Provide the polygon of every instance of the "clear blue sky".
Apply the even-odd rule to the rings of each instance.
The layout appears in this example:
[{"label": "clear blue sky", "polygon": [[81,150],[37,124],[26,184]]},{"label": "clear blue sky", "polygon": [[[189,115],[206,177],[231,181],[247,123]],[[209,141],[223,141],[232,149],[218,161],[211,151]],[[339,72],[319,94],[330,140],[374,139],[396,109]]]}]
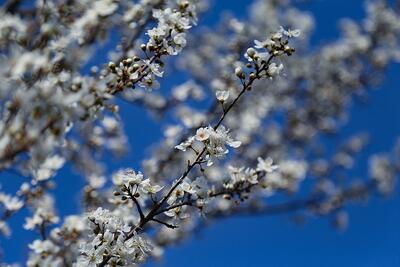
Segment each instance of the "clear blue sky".
[{"label": "clear blue sky", "polygon": [[[161,266],[172,266],[176,267],[219,266],[239,267],[246,266],[379,266],[400,266],[400,197],[398,189],[393,197],[386,199],[373,198],[367,205],[358,205],[349,207],[350,221],[349,228],[344,232],[334,231],[328,220],[315,218],[307,221],[303,226],[295,226],[288,216],[238,218],[226,219],[216,222],[179,245],[168,249]],[[373,91],[368,106],[357,104],[352,107],[352,117],[341,136],[365,130],[371,133],[372,143],[361,157],[356,171],[360,176],[365,174],[367,154],[380,151],[389,151],[400,131],[400,106],[398,102],[400,91],[396,88],[400,83],[399,66],[391,66],[386,82],[381,86],[382,90]],[[313,46],[334,39],[338,33],[337,20],[342,17],[363,18],[362,0],[315,0],[311,3],[301,5],[303,9],[311,11],[316,19],[316,31],[313,37]],[[126,127],[132,148],[130,153],[120,161],[113,161],[110,165],[110,169],[121,167],[138,167],[140,160],[146,152],[145,148],[160,138],[160,129],[147,116],[143,116],[143,110],[122,103],[122,118],[127,122]],[[65,214],[73,213],[79,206],[78,197],[81,181],[78,175],[74,174],[67,165],[57,179],[59,184],[55,192],[58,201],[57,208]],[[23,245],[35,236],[21,228],[24,212],[11,220],[14,226],[14,234],[11,240],[0,239],[1,245],[4,249],[6,261],[11,262],[25,257],[28,249]],[[215,0],[216,4],[211,12],[204,19],[205,25],[212,25],[217,22],[222,9],[230,9],[233,13],[243,16],[248,0]],[[0,175],[0,183],[7,189],[15,189],[15,181],[22,179],[9,175]],[[161,80],[162,90],[167,90],[178,81],[176,77]],[[141,129],[139,135],[136,130],[139,124]],[[147,266],[158,266],[152,263]]]}]

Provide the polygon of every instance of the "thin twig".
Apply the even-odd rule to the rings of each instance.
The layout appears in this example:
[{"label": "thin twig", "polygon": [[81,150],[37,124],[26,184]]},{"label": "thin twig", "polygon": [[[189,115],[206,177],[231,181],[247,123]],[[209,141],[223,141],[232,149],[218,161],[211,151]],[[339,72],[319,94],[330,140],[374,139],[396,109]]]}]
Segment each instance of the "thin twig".
[{"label": "thin twig", "polygon": [[178,228],[178,226],[167,223],[163,221],[159,220],[155,218],[152,218],[151,221],[155,221],[156,222],[164,225],[169,228],[174,229]]}]

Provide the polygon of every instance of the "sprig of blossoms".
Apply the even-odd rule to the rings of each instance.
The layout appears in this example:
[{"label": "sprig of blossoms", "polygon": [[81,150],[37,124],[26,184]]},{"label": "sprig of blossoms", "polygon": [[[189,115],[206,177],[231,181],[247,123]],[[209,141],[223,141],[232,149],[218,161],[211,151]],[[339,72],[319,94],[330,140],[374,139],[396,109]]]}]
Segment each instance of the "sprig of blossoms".
[{"label": "sprig of blossoms", "polygon": [[181,199],[185,196],[185,193],[191,196],[190,197],[190,198],[195,200],[199,198],[206,198],[207,196],[208,190],[209,188],[207,180],[204,177],[200,176],[201,177],[197,177],[194,181],[192,181],[188,178],[184,179],[175,189],[172,193],[170,197],[168,198],[167,203],[170,205]]},{"label": "sprig of blossoms", "polygon": [[229,151],[226,146],[229,146],[233,148],[238,148],[241,144],[241,142],[233,139],[229,134],[229,130],[222,126],[221,126],[215,130],[212,126],[208,126],[206,127],[202,127],[198,129],[195,136],[190,138],[186,141],[174,147],[179,150],[186,151],[186,149],[190,147],[193,149],[194,141],[201,142],[205,148],[207,152],[205,157],[208,166],[211,166],[216,158],[220,158],[228,153]]},{"label": "sprig of blossoms", "polygon": [[125,201],[129,199],[135,200],[142,195],[153,195],[162,190],[162,186],[151,184],[150,179],[144,179],[143,175],[140,171],[136,173],[133,169],[127,169],[119,171],[113,175],[113,181],[114,185],[118,186],[119,190],[114,192],[114,195],[121,197],[122,200]]},{"label": "sprig of blossoms", "polygon": [[38,230],[42,232],[41,234],[44,235],[44,230],[47,225],[55,224],[59,222],[59,218],[56,214],[54,207],[54,201],[52,197],[48,195],[43,195],[42,197],[34,200],[35,201],[32,205],[33,211],[33,215],[26,218],[26,222],[23,227],[28,230]]},{"label": "sprig of blossoms", "polygon": [[216,193],[210,195],[218,195],[222,193],[225,199],[230,199],[233,195],[237,194],[242,201],[247,198],[251,190],[254,186],[259,185],[263,188],[265,188],[263,185],[263,179],[273,173],[278,169],[278,165],[273,164],[272,158],[268,157],[265,160],[259,157],[257,167],[256,169],[248,167],[235,167],[230,165],[226,168],[228,168],[229,178],[224,180],[223,185],[223,190]]},{"label": "sprig of blossoms", "polygon": [[163,77],[163,72],[161,69],[164,63],[160,58],[164,55],[178,55],[186,45],[186,31],[191,28],[196,21],[195,6],[187,1],[180,1],[176,9],[169,8],[156,10],[153,12],[153,16],[158,22],[157,26],[147,31],[149,38],[148,42],[140,46],[141,50],[145,53],[146,58],[142,59],[137,56],[130,57],[121,61],[118,66],[113,62],[109,62],[109,68],[117,77],[117,87],[114,89],[116,93],[126,87],[134,87],[136,83],[141,87],[151,90],[159,88],[159,83],[155,77]]},{"label": "sprig of blossoms", "polygon": [[[282,26],[280,30],[270,35],[270,37],[262,41],[254,40],[255,46],[248,48],[244,56],[248,61],[247,67],[254,67],[257,72],[257,75],[254,71],[250,73],[250,79],[254,79],[262,77],[267,77],[271,78],[275,77],[279,75],[283,69],[283,63],[278,64],[274,62],[268,62],[274,57],[278,57],[284,55],[291,56],[295,51],[295,49],[289,45],[289,39],[295,37],[300,37],[300,30],[285,30]],[[235,74],[241,79],[245,79],[245,73],[239,65],[235,70]],[[265,71],[260,72],[259,70],[265,68]],[[266,50],[266,52],[261,52],[261,50]]]},{"label": "sprig of blossoms", "polygon": [[91,234],[91,241],[87,243],[82,243],[81,248],[81,255],[78,259],[76,266],[95,266],[108,264],[110,266],[116,265],[128,266],[142,262],[148,255],[151,249],[150,246],[145,239],[140,236],[135,234],[133,238],[127,240],[125,233],[129,231],[129,227],[122,218],[106,209],[99,208],[87,215],[90,222]]}]

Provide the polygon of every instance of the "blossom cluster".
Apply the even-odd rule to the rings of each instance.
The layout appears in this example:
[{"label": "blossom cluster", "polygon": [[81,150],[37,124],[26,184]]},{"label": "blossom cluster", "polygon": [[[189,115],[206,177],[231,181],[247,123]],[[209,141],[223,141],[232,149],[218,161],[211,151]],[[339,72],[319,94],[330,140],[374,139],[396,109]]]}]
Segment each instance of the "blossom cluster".
[{"label": "blossom cluster", "polygon": [[150,250],[149,244],[141,237],[137,235],[133,238],[126,240],[126,233],[130,228],[124,223],[123,219],[102,208],[98,208],[98,209],[89,214],[88,217],[91,227],[91,243],[81,244],[81,255],[77,261],[76,266],[97,266],[107,261],[109,265],[126,266],[142,262],[146,258],[147,254]]},{"label": "blossom cluster", "polygon": [[137,83],[141,87],[151,90],[157,89],[161,86],[154,76],[163,77],[162,65],[164,64],[161,60],[162,55],[177,55],[186,45],[186,31],[192,27],[192,24],[196,22],[196,17],[195,6],[188,1],[180,1],[176,9],[167,8],[153,11],[153,16],[158,22],[157,26],[147,31],[149,38],[148,43],[140,45],[141,51],[146,54],[146,59],[142,59],[137,56],[130,57],[121,61],[117,67],[114,62],[110,62],[108,66],[111,72],[118,76],[116,90],[118,91],[125,87],[133,87]]},{"label": "blossom cluster", "polygon": [[207,152],[205,159],[207,162],[208,167],[213,164],[213,159],[222,157],[229,152],[225,145],[227,145],[233,148],[238,148],[242,142],[236,141],[229,135],[229,131],[223,126],[221,126],[215,130],[215,129],[210,126],[206,127],[202,127],[198,129],[195,136],[190,137],[184,142],[174,147],[179,150],[185,151],[190,148],[197,152],[195,143],[196,141],[202,144],[205,148]]}]

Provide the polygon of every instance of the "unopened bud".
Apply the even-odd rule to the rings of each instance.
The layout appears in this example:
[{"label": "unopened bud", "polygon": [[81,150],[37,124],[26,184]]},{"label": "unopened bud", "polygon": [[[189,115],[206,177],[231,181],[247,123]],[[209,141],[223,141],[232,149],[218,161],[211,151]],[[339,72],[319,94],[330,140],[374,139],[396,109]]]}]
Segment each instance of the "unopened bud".
[{"label": "unopened bud", "polygon": [[248,48],[246,53],[247,53],[248,56],[252,58],[253,58],[256,53],[255,49],[251,47],[252,48]]},{"label": "unopened bud", "polygon": [[150,44],[149,43],[148,48],[151,52],[152,51],[154,50],[154,45]]},{"label": "unopened bud", "polygon": [[296,50],[294,48],[287,46],[284,47],[284,51],[287,55],[291,56],[289,55],[293,55],[291,54]]},{"label": "unopened bud", "polygon": [[133,64],[132,68],[132,72],[134,72],[139,69],[140,65],[136,63],[134,64]]},{"label": "unopened bud", "polygon": [[189,6],[189,2],[188,1],[184,1],[180,3],[180,7],[183,9],[185,9]]},{"label": "unopened bud", "polygon": [[244,79],[245,77],[245,75],[241,67],[236,67],[235,70],[235,75],[241,79]]},{"label": "unopened bud", "polygon": [[231,196],[228,194],[224,194],[223,197],[224,199],[229,200],[231,199]]},{"label": "unopened bud", "polygon": [[131,63],[133,62],[132,58],[127,58],[125,61],[127,65],[133,64]]},{"label": "unopened bud", "polygon": [[110,62],[108,63],[108,67],[111,71],[115,71],[116,67],[116,66],[114,62]]}]

